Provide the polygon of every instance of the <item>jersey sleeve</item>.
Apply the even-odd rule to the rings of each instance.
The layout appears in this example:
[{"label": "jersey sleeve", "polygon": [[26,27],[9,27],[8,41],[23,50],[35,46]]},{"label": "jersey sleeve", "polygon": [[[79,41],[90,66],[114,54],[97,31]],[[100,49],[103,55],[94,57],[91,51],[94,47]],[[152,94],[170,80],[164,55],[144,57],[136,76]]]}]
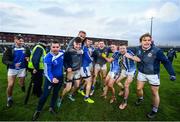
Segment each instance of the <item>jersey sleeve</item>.
[{"label": "jersey sleeve", "polygon": [[52,61],[47,55],[44,60],[44,73],[47,79],[52,83],[53,81],[52,66]]},{"label": "jersey sleeve", "polygon": [[162,62],[162,63],[169,74],[175,76],[175,73],[171,63],[170,62],[166,57],[163,52],[164,51],[160,50],[157,52],[157,59]]},{"label": "jersey sleeve", "polygon": [[115,52],[112,56],[113,59],[118,59],[120,56],[121,55],[117,52]]}]

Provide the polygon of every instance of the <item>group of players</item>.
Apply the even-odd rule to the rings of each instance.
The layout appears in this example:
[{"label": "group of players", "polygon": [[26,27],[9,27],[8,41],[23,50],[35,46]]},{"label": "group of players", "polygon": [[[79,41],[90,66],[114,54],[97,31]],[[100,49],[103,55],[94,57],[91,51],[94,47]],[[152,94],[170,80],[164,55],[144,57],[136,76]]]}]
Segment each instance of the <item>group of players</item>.
[{"label": "group of players", "polygon": [[[146,81],[150,84],[151,88],[152,96],[152,110],[147,115],[148,118],[154,118],[158,110],[159,105],[160,101],[159,94],[160,78],[159,80],[160,67],[160,63],[163,63],[166,69],[170,75],[170,80],[175,80],[176,78],[172,65],[160,49],[155,46],[152,42],[151,35],[147,33],[142,35],[140,38],[140,46],[130,49],[128,49],[126,44],[116,45],[112,43],[109,47],[105,46],[104,41],[94,42],[94,45],[92,45],[92,40],[86,39],[86,32],[80,31],[77,37],[73,38],[68,45],[67,49],[63,52],[60,48],[60,45],[58,41],[52,41],[50,47],[50,52],[46,54],[42,52],[42,57],[39,63],[39,67],[42,66],[44,71],[44,76],[45,76],[43,93],[41,94],[36,111],[33,115],[33,120],[37,120],[44,105],[52,89],[53,89],[53,92],[49,110],[51,113],[55,113],[55,106],[60,107],[64,97],[68,93],[69,100],[75,101],[75,93],[78,92],[84,96],[84,101],[88,103],[95,103],[90,97],[94,94],[97,76],[100,74],[101,78],[102,76],[103,90],[102,97],[106,98],[109,90],[112,94],[110,101],[111,104],[116,100],[115,93],[114,82],[119,86],[119,95],[123,97],[123,101],[119,104],[119,109],[124,110],[127,106],[127,102],[129,94],[129,87],[136,73],[136,68],[138,73],[137,76],[137,92],[138,100],[136,101],[136,105],[140,105],[144,101],[143,92],[143,88]],[[12,97],[12,91],[14,84],[16,76],[25,79],[25,60],[28,60],[25,52],[25,48],[22,47],[22,38],[15,37],[15,41],[16,43],[13,54],[16,58],[14,58],[11,62],[7,62],[11,59],[4,59],[6,64],[9,66],[8,71],[8,77],[7,100],[7,106],[11,106],[13,102]],[[59,95],[59,91],[63,83],[64,75],[64,71],[66,72],[65,81],[64,80],[65,86],[61,93]],[[109,72],[107,72],[107,62],[110,62],[110,67]],[[23,80],[20,81],[23,90],[24,84]],[[121,83],[124,78],[125,80],[124,84]],[[110,52],[113,55],[109,55]]]}]

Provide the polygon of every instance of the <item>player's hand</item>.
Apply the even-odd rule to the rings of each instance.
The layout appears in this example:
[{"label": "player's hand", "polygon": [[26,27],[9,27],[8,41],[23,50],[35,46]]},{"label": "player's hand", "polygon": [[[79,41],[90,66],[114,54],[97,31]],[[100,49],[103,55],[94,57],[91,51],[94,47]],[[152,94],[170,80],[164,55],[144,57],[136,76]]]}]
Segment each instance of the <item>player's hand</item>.
[{"label": "player's hand", "polygon": [[15,67],[19,68],[17,67],[20,67],[21,63],[17,63],[16,62]]},{"label": "player's hand", "polygon": [[72,68],[67,68],[67,72],[71,72],[72,70]]},{"label": "player's hand", "polygon": [[170,78],[171,81],[175,81],[176,80],[176,76],[171,75]]},{"label": "player's hand", "polygon": [[79,54],[83,54],[84,53],[83,50],[80,50],[76,52]]},{"label": "player's hand", "polygon": [[125,53],[124,56],[127,58],[132,59],[132,57],[129,53]]},{"label": "player's hand", "polygon": [[104,58],[106,58],[107,57],[105,53],[103,53],[100,55]]},{"label": "player's hand", "polygon": [[59,84],[59,80],[57,78],[53,78],[53,83],[57,84],[58,82]]},{"label": "player's hand", "polygon": [[33,74],[36,74],[37,72],[37,70],[35,69],[33,69]]}]

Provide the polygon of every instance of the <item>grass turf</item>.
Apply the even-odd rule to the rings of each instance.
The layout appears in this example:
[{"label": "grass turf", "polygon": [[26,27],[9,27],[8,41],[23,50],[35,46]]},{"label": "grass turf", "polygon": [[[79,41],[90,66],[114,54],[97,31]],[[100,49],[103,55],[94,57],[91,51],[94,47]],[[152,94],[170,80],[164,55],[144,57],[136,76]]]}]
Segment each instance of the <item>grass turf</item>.
[{"label": "grass turf", "polygon": [[[128,101],[128,105],[127,109],[123,110],[119,110],[118,107],[122,100],[123,99],[116,94],[117,100],[115,103],[111,104],[109,103],[110,95],[106,100],[100,97],[102,90],[101,86],[102,82],[98,81],[95,91],[95,95],[91,98],[96,102],[93,104],[89,104],[83,101],[83,97],[79,94],[76,95],[76,102],[71,102],[66,96],[61,107],[56,116],[52,115],[48,112],[50,96],[44,107],[42,112],[38,120],[51,121],[76,121],[80,120],[85,121],[129,121],[134,120],[143,121],[147,121],[146,115],[151,109],[151,95],[150,88],[148,84],[145,85],[144,94],[145,101],[142,105],[137,107],[134,103],[137,99],[136,94],[136,80],[134,80],[130,87],[130,95]],[[25,93],[22,92],[17,82],[15,83],[13,95],[14,101],[14,105],[10,108],[6,108],[6,98],[7,76],[7,71],[6,66],[2,64],[0,56],[0,120],[17,120],[15,121],[22,120],[27,121],[32,119],[33,114],[37,105],[38,100],[35,96],[31,96],[27,105],[22,104],[24,103]],[[180,53],[178,53],[178,58],[174,60],[173,66],[174,66],[177,77],[177,81],[173,82],[169,80],[169,76],[163,66],[161,66],[161,70],[160,79],[161,77],[160,96],[161,100],[158,115],[154,120],[171,121],[176,121],[180,120],[179,111],[180,113],[180,57]],[[26,79],[26,89],[29,84],[30,80],[30,75],[29,73]],[[117,94],[117,87],[115,84],[116,92]]]}]

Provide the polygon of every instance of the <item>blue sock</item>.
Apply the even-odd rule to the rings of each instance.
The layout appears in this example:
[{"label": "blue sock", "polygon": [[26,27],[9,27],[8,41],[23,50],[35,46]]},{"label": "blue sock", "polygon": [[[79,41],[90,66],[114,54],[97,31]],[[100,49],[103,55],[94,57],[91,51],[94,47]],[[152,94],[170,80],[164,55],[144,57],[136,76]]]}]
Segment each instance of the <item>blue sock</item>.
[{"label": "blue sock", "polygon": [[95,88],[95,86],[93,84],[91,87],[91,90],[94,90]]},{"label": "blue sock", "polygon": [[89,97],[89,96],[85,96],[84,99],[90,98]]}]

